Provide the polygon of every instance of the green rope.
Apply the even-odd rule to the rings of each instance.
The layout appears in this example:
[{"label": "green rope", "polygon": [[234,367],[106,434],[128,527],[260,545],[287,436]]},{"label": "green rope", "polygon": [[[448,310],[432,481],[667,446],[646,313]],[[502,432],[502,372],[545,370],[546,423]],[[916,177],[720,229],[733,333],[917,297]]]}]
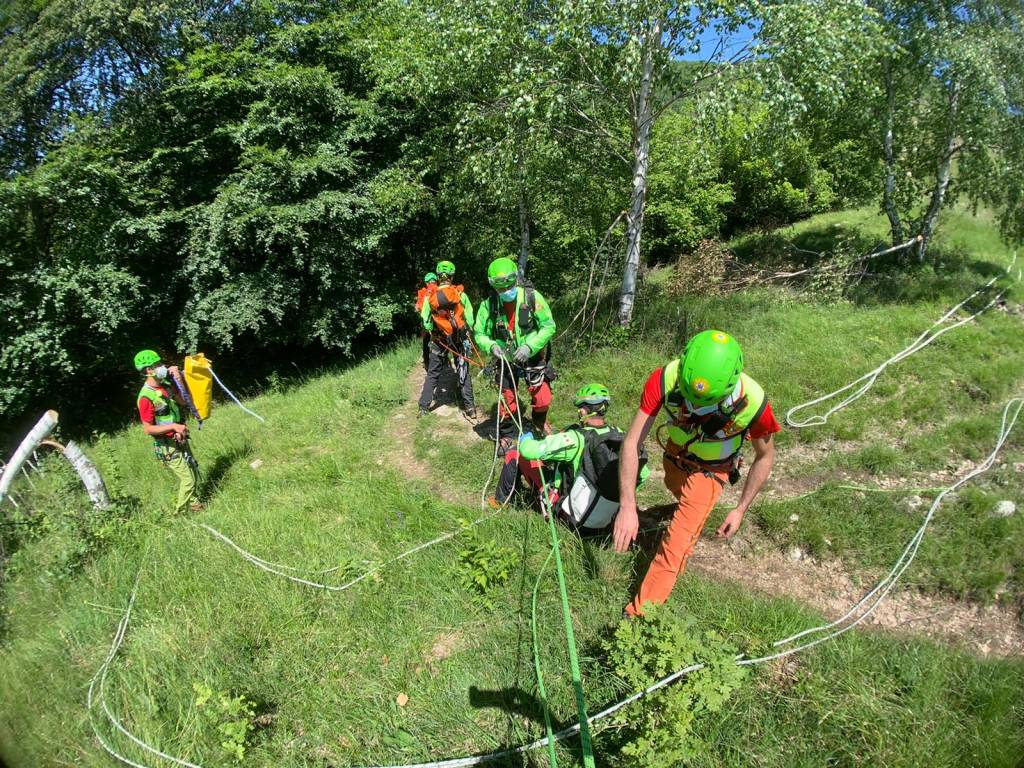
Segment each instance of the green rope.
[{"label": "green rope", "polygon": [[542,505],[546,508],[558,580],[567,640],[567,644],[574,689],[575,691],[584,764],[585,768],[596,768],[590,730],[586,709],[581,676],[563,568],[560,555],[559,542],[554,511],[549,503],[547,486],[542,467],[539,467]]},{"label": "green rope", "polygon": [[554,745],[555,741],[546,692],[544,687],[538,640],[537,623],[537,599],[540,583],[546,569],[555,553],[552,547],[538,574],[533,591],[532,600],[531,626],[532,630],[534,657],[534,662],[539,692],[541,699],[548,742],[549,763],[552,768],[557,768]]}]

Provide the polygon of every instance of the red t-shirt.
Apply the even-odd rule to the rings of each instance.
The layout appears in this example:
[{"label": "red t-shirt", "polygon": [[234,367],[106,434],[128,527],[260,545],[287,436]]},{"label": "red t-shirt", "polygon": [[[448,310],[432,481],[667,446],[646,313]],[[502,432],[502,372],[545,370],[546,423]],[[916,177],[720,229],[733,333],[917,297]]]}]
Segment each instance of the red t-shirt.
[{"label": "red t-shirt", "polygon": [[[655,416],[663,404],[661,389],[661,381],[663,373],[663,368],[659,368],[651,374],[645,384],[640,403],[640,410],[649,416]],[[782,430],[774,416],[770,404],[766,403],[759,418],[751,425],[748,435],[751,439],[761,439]]]},{"label": "red t-shirt", "polygon": [[[143,424],[155,424],[155,409],[152,402],[148,398],[140,397],[137,404],[140,418]],[[165,398],[170,401],[171,397],[166,387],[158,386],[153,388]]]}]

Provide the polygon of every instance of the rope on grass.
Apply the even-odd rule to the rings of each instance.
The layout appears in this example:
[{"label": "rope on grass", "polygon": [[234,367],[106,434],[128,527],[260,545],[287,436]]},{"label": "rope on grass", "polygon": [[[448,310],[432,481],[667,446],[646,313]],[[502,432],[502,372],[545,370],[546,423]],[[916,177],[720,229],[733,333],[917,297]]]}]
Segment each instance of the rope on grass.
[{"label": "rope on grass", "polygon": [[[864,395],[873,385],[878,378],[890,365],[898,363],[932,343],[943,335],[971,321],[996,304],[1006,292],[1001,290],[986,304],[980,310],[937,331],[935,329],[944,323],[971,300],[991,287],[1000,277],[996,276],[945,313],[908,346],[882,363],[876,368],[850,383],[834,391],[793,407],[786,413],[785,420],[790,427],[797,428],[825,425],[831,415],[851,404]],[[812,415],[802,419],[796,418],[796,414],[814,406],[831,400],[851,390],[852,392],[822,415]],[[1013,259],[1006,270],[1007,275],[1017,258],[1015,253]]]},{"label": "rope on grass", "polygon": [[[294,574],[315,577],[322,577],[341,570],[342,565],[319,571],[272,562],[264,559],[244,549],[225,534],[212,526],[201,523],[194,523],[236,551],[242,558],[264,571],[296,583],[330,592],[342,592],[377,572],[424,549],[446,541],[483,522],[507,506],[507,500],[493,513],[482,516],[460,528],[443,534],[429,541],[413,547],[390,559],[371,567],[358,576],[341,585],[330,585]],[[482,489],[481,506],[486,509],[486,492],[492,479],[497,461],[500,442],[500,407],[498,408],[495,424],[495,451],[490,473]],[[498,380],[498,391],[500,400],[506,366],[514,378],[514,373],[509,363],[501,357],[502,366]],[[517,412],[510,412],[521,436],[522,432],[521,415]]]},{"label": "rope on grass", "polygon": [[557,516],[551,504],[547,482],[541,464],[538,468],[541,484],[541,503],[546,508],[551,540],[551,549],[554,556],[565,629],[567,647],[579,721],[584,764],[585,768],[595,768],[595,760],[590,730],[586,712],[585,700],[569,603],[563,568],[560,555],[560,544],[555,520]]},{"label": "rope on grass", "polygon": [[232,401],[246,413],[265,423],[265,419],[261,416],[248,408],[240,402],[238,398],[229,390],[219,378],[211,365],[208,369],[216,382]]},{"label": "rope on grass", "polygon": [[[798,653],[835,638],[861,623],[874,612],[912,562],[923,539],[924,532],[944,498],[950,493],[992,467],[1024,408],[1024,395],[1012,399],[1004,406],[999,434],[994,448],[984,462],[937,496],[920,526],[889,573],[845,615],[836,621],[800,632],[775,642],[773,647],[783,647],[811,634],[821,634],[821,636],[770,655],[751,659],[737,658],[737,664],[744,666],[756,665]],[[418,763],[371,767],[376,768],[464,768],[520,755],[572,737],[581,731],[581,722],[577,723],[553,734],[514,748],[492,753]],[[110,651],[90,685],[87,700],[93,730],[104,749],[121,762],[134,768],[151,768],[135,762],[118,753],[104,741],[92,717],[94,687],[99,679],[105,680],[107,669],[120,648],[127,630],[138,582],[138,576],[128,606],[118,627]],[[611,705],[582,721],[590,725],[605,719],[620,710],[693,672],[705,668],[699,662],[679,670],[659,680],[647,688]],[[159,751],[133,736],[132,740],[154,755],[185,766],[198,767]],[[859,607],[864,611],[856,616]]]},{"label": "rope on grass", "polygon": [[[331,592],[341,592],[346,590],[377,572],[422,550],[453,538],[466,530],[483,522],[491,516],[483,516],[459,529],[447,532],[429,541],[415,546],[390,559],[377,564],[369,568],[361,574],[341,585],[328,585],[283,572],[283,569],[300,572],[304,569],[269,562],[245,550],[224,534],[211,526],[201,523],[195,524],[228,545],[246,560],[262,570],[300,584]],[[340,570],[342,565],[333,568],[309,574],[321,576]]]}]

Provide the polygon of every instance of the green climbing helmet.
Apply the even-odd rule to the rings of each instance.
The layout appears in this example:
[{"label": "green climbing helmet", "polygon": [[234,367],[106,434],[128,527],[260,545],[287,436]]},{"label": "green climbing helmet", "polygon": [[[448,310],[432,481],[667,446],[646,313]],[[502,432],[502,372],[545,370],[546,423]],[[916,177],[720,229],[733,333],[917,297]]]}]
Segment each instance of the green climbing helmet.
[{"label": "green climbing helmet", "polygon": [[732,393],[743,369],[743,355],[740,345],[732,336],[720,330],[710,329],[697,334],[688,342],[680,359],[678,387],[684,398],[694,407],[701,408],[715,405]]},{"label": "green climbing helmet", "polygon": [[435,268],[436,273],[440,276],[453,276],[456,270],[455,266],[451,261],[443,260],[438,262]]},{"label": "green climbing helmet", "polygon": [[574,405],[578,408],[585,405],[594,406],[606,405],[610,403],[610,393],[606,386],[596,383],[590,383],[580,388],[576,393],[574,399]]},{"label": "green climbing helmet", "polygon": [[433,282],[437,282],[437,275],[433,272],[429,272],[425,274],[423,280],[425,284]]},{"label": "green climbing helmet", "polygon": [[501,257],[492,261],[488,268],[488,283],[499,292],[511,288],[517,282],[517,266],[515,261],[507,257]]},{"label": "green climbing helmet", "polygon": [[160,356],[154,351],[150,349],[144,349],[137,353],[134,358],[134,365],[137,371],[142,372],[147,368],[158,364],[161,360]]}]

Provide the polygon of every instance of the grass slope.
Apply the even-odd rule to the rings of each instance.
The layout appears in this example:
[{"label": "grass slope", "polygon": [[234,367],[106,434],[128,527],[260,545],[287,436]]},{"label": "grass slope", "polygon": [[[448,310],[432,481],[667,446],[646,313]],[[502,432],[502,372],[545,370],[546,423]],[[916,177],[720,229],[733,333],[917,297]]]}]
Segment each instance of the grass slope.
[{"label": "grass slope", "polygon": [[[242,763],[253,766],[333,766],[401,763],[491,750],[533,739],[543,732],[529,645],[529,595],[548,548],[542,520],[524,510],[504,512],[457,538],[423,551],[339,595],[311,590],[259,571],[193,524],[208,522],[265,559],[316,570],[342,565],[341,579],[472,519],[491,455],[487,442],[444,433],[431,418],[416,423],[412,450],[429,475],[394,460],[409,453],[394,419],[396,408],[408,415],[406,378],[418,351],[404,346],[345,371],[331,372],[254,400],[265,426],[223,405],[193,441],[206,473],[209,507],[193,520],[169,515],[170,484],[137,429],[98,438],[90,448],[121,501],[112,516],[92,515],[60,465],[49,461],[32,497],[33,516],[6,513],[19,541],[5,572],[0,650],[0,755],[10,766],[111,764],[93,740],[84,707],[86,686],[105,654],[140,567],[139,598],[124,648],[112,668],[109,702],[131,731],[163,750],[207,767],[237,764],[220,746],[223,736],[197,705],[194,683],[251,699],[259,722]],[[981,659],[937,643],[871,632],[852,632],[791,662],[759,669],[700,734],[710,745],[693,762],[703,766],[759,765],[1016,766],[1024,755],[1024,662]],[[946,223],[965,243],[944,242],[952,266],[940,276],[923,269],[894,271],[895,288],[827,304],[777,287],[719,298],[671,297],[650,285],[643,332],[602,346],[586,359],[562,360],[553,419],[559,425],[572,419],[565,395],[589,379],[605,380],[615,395],[615,420],[626,422],[647,373],[679,351],[677,309],[685,305],[691,329],[724,325],[743,341],[752,374],[766,385],[780,417],[787,407],[853,379],[905,345],[942,312],[1009,259],[988,230],[957,216]],[[1022,389],[1024,346],[1019,317],[994,311],[885,374],[873,391],[821,429],[781,434],[779,464],[801,456],[817,480],[901,478],[976,459],[990,450],[1003,400]],[[1001,467],[942,511],[910,575],[921,588],[982,599],[1020,599],[1022,515],[996,522],[987,513],[996,497],[1024,502],[1013,464],[1023,460],[1024,432],[1015,433]],[[890,562],[916,524],[898,493],[860,499],[833,488],[799,500],[761,504],[747,519],[783,545],[798,542],[841,558],[854,573]],[[617,621],[643,560],[565,535],[563,554],[591,710],[628,693],[605,666],[601,644]],[[679,585],[670,605],[746,648],[810,625],[820,619],[790,600],[766,600],[689,574]],[[558,724],[575,717],[554,577],[542,582],[539,615],[548,693]],[[474,603],[456,571],[459,552],[471,541],[500,543],[515,553],[513,576],[491,594],[492,609]],[[812,219],[784,236],[834,240],[834,225],[870,231],[878,220],[859,212]],[[602,763],[614,756],[616,733],[605,730],[596,740]],[[159,766],[124,738],[113,736],[125,755]],[[558,748],[564,765],[578,762],[573,743]],[[654,481],[643,492],[648,503],[665,500]]]}]

